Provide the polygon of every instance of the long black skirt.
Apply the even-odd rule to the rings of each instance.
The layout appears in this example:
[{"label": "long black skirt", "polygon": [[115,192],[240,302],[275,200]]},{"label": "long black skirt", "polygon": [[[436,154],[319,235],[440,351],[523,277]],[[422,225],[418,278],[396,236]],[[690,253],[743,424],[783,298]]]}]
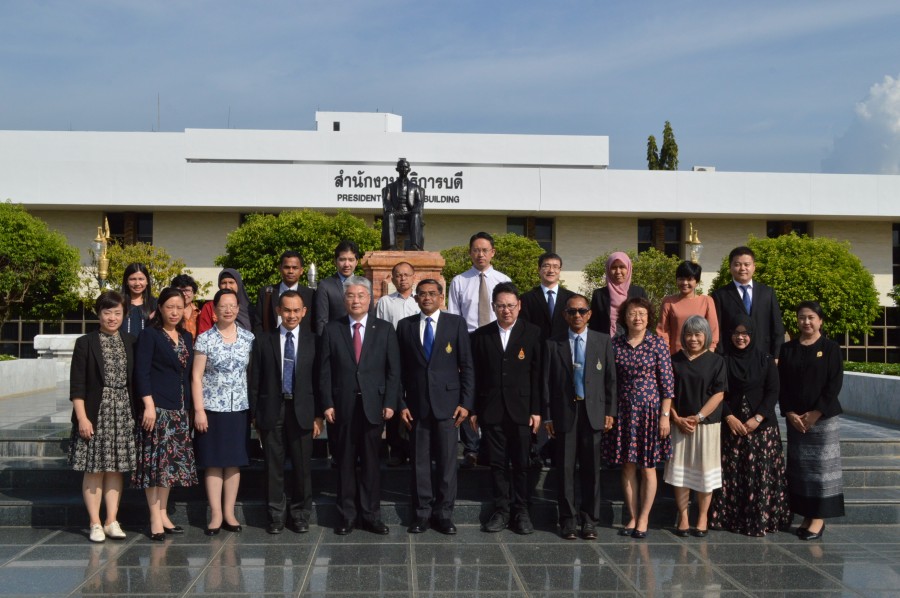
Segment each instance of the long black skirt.
[{"label": "long black skirt", "polygon": [[792,512],[810,518],[828,518],[844,516],[844,503],[840,446],[840,427],[839,416],[826,419],[820,419],[813,428],[802,434],[788,424],[787,473],[789,502]]}]

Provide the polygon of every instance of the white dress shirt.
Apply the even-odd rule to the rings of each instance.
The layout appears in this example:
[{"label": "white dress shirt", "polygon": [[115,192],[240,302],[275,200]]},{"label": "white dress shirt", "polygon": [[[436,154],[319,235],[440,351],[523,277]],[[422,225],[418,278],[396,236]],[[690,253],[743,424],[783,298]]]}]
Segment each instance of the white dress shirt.
[{"label": "white dress shirt", "polygon": [[426,327],[426,318],[429,317],[432,319],[432,331],[436,336],[437,323],[441,312],[438,310],[429,316],[424,315],[426,314],[420,312],[420,319],[419,332],[420,340],[424,346],[424,335]]},{"label": "white dress shirt", "polygon": [[376,307],[376,317],[389,321],[396,329],[398,322],[402,319],[416,314],[420,312],[419,308],[412,293],[408,297],[404,298],[398,292],[394,292],[380,298]]},{"label": "white dress shirt", "polygon": [[[472,332],[478,328],[478,318],[480,279],[481,272],[473,267],[452,279],[450,286],[448,312],[464,317],[467,325],[468,332]],[[484,271],[488,295],[490,300],[494,287],[498,284],[504,282],[512,282],[509,277],[490,266]],[[491,308],[490,313],[491,321],[496,321],[496,316]]]},{"label": "white dress shirt", "polygon": [[[737,289],[739,296],[742,300],[744,295],[741,283],[736,281],[732,281]],[[753,279],[747,283],[748,290],[747,291],[750,297],[751,305],[753,298]]]},{"label": "white dress shirt", "polygon": [[511,331],[514,327],[517,320],[507,329],[504,329],[498,322],[497,324],[500,334],[501,343],[504,351],[506,350],[509,338]]},{"label": "white dress shirt", "polygon": [[[359,322],[362,325],[359,329],[360,338],[361,342],[364,342],[365,333],[367,324],[368,314],[367,312]],[[354,330],[354,326],[357,322],[352,317],[348,315],[350,335],[352,340]]]}]

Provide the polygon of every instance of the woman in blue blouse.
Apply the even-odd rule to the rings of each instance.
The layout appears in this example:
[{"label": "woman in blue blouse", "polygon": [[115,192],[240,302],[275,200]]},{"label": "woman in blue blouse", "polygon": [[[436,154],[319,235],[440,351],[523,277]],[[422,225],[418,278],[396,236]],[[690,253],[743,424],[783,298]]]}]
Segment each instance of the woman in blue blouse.
[{"label": "woman in blue blouse", "polygon": [[205,485],[210,507],[210,520],[205,533],[210,536],[218,534],[221,528],[234,532],[243,531],[235,515],[235,506],[240,480],[240,467],[249,463],[246,447],[249,411],[247,372],[254,337],[252,333],[238,326],[236,322],[240,308],[238,296],[232,289],[222,289],[217,292],[213,300],[216,322],[212,328],[199,335],[196,341],[192,378],[193,393],[197,400],[194,405],[195,442],[198,466],[205,469]]}]

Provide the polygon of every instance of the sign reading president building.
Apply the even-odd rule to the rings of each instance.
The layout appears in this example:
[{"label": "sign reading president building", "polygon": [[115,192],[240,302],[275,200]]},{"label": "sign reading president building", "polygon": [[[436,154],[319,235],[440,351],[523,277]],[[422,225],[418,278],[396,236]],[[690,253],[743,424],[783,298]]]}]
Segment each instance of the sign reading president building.
[{"label": "sign reading president building", "polygon": [[[340,170],[334,178],[334,187],[338,189],[335,200],[340,203],[371,203],[380,204],[382,200],[382,189],[396,180],[397,176],[380,176],[371,174],[364,170],[354,170],[348,168]],[[421,176],[416,172],[410,172],[409,180],[426,191],[425,203],[442,204],[460,204],[462,195],[464,174],[462,170],[456,172],[451,176]]]}]

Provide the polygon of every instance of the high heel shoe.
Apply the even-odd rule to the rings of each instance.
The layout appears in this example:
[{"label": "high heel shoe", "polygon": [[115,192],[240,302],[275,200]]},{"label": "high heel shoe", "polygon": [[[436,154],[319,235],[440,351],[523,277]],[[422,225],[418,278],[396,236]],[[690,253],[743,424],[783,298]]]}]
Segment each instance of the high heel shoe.
[{"label": "high heel shoe", "polygon": [[221,527],[217,528],[206,528],[205,532],[204,532],[206,536],[214,536],[219,534],[221,530]]},{"label": "high heel shoe", "polygon": [[152,541],[157,542],[161,542],[165,540],[165,534],[164,532],[158,533],[154,533],[151,531],[149,535],[149,539]]},{"label": "high heel shoe", "polygon": [[175,534],[184,534],[184,528],[180,526],[176,525],[170,528],[164,527],[164,533],[172,535]]},{"label": "high heel shoe", "polygon": [[625,537],[629,537],[633,535],[634,531],[634,528],[623,528],[618,531],[618,535]]},{"label": "high heel shoe", "polygon": [[676,528],[675,532],[674,532],[677,537],[685,538],[690,536],[691,532],[690,528],[686,529],[680,529]]},{"label": "high heel shoe", "polygon": [[229,532],[238,533],[242,532],[242,525],[238,524],[233,525],[226,522],[222,522],[221,528]]},{"label": "high heel shoe", "polygon": [[810,532],[807,528],[797,535],[801,540],[808,541],[818,540],[822,538],[824,534],[825,528],[825,523],[823,522],[821,529],[817,532]]}]

